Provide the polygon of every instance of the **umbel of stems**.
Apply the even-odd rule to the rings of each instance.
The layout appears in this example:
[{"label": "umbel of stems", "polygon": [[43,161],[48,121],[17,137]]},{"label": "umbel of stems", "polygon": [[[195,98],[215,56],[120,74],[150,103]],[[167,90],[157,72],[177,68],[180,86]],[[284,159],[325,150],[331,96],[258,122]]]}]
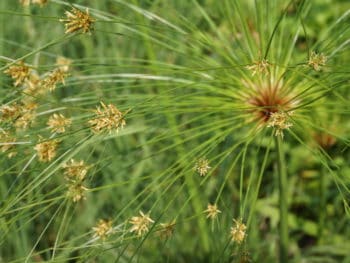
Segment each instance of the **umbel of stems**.
[{"label": "umbel of stems", "polygon": [[288,210],[287,195],[288,197],[287,190],[287,176],[284,156],[282,139],[281,136],[275,136],[275,141],[277,157],[277,172],[279,191],[279,213],[280,217],[279,226],[279,262],[284,263],[288,262]]}]

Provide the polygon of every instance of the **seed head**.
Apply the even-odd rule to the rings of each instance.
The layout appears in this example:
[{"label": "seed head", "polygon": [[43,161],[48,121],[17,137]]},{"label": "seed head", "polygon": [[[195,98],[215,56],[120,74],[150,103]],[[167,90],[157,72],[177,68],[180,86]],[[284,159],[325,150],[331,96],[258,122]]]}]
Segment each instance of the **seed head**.
[{"label": "seed head", "polygon": [[64,170],[64,175],[65,175],[67,180],[70,181],[83,181],[85,178],[88,171],[90,167],[89,166],[85,164],[83,160],[79,161],[75,161],[74,159],[71,159],[69,162],[63,165]]},{"label": "seed head", "polygon": [[133,216],[129,222],[133,225],[130,230],[130,232],[136,232],[137,236],[141,236],[149,231],[149,225],[155,222],[150,218],[148,214],[145,215],[141,210],[140,212],[140,216]]},{"label": "seed head", "polygon": [[288,129],[294,125],[288,121],[292,112],[289,113],[280,111],[278,112],[271,113],[271,114],[267,127],[274,127],[275,129],[275,136],[280,136],[283,138],[284,135],[283,132],[284,129]]},{"label": "seed head", "polygon": [[94,231],[94,237],[97,238],[104,240],[105,240],[107,236],[111,234],[113,229],[112,228],[112,222],[113,221],[109,220],[100,219],[96,225],[96,226],[91,229]]},{"label": "seed head", "polygon": [[56,61],[56,65],[58,66],[60,70],[64,72],[68,72],[70,68],[70,66],[72,62],[73,61],[69,59],[61,56],[57,57]]},{"label": "seed head", "polygon": [[65,85],[65,78],[67,74],[67,73],[63,71],[59,68],[57,68],[49,74],[46,78],[41,81],[41,87],[45,89],[51,91],[55,90],[56,86],[56,84],[61,83],[64,85]]},{"label": "seed head", "polygon": [[231,238],[233,242],[235,242],[239,244],[245,239],[246,235],[246,226],[243,224],[241,219],[239,220],[237,220],[233,219],[234,223],[234,226],[231,227]]},{"label": "seed head", "polygon": [[67,11],[65,12],[66,18],[64,19],[60,19],[60,22],[66,23],[65,24],[66,31],[65,32],[66,34],[75,32],[80,30],[84,33],[88,33],[92,31],[93,23],[96,21],[90,16],[88,8],[85,13],[80,10],[73,7],[71,11]]},{"label": "seed head", "polygon": [[169,223],[162,223],[160,224],[161,228],[159,233],[161,238],[166,239],[170,238],[173,234],[175,230],[176,221],[174,220]]},{"label": "seed head", "polygon": [[19,104],[15,103],[11,103],[13,104],[6,105],[2,105],[0,108],[0,114],[1,112],[0,120],[3,121],[8,121],[17,119],[21,114],[22,112],[22,108]]},{"label": "seed head", "polygon": [[207,218],[213,219],[212,220],[216,218],[221,211],[218,209],[216,204],[213,205],[209,204],[208,204],[207,208],[208,209],[203,212],[207,213]]},{"label": "seed head", "polygon": [[85,200],[86,199],[85,192],[89,189],[80,183],[71,182],[71,183],[67,185],[68,187],[67,196],[72,199],[73,202],[77,202],[81,200]]},{"label": "seed head", "polygon": [[117,132],[119,131],[119,128],[123,128],[125,126],[126,122],[125,122],[123,113],[117,109],[114,105],[110,104],[106,106],[102,101],[101,104],[102,108],[98,107],[95,111],[95,118],[91,120],[88,121],[91,127],[92,131],[96,133],[100,133],[106,131],[110,133],[114,130]]},{"label": "seed head", "polygon": [[30,70],[28,66],[25,65],[23,61],[21,61],[16,64],[11,66],[6,70],[5,69],[4,73],[12,77],[13,80],[14,78],[14,86],[17,86],[23,83],[28,78],[30,74]]},{"label": "seed head", "polygon": [[312,51],[309,58],[308,63],[309,66],[311,67],[316,71],[320,71],[322,66],[325,66],[326,64],[327,58],[321,53],[319,54],[313,51]]},{"label": "seed head", "polygon": [[70,119],[66,118],[61,114],[54,114],[50,116],[48,121],[47,124],[51,130],[52,133],[64,133],[66,128],[67,126],[68,128],[71,124],[72,123]]},{"label": "seed head", "polygon": [[253,64],[245,66],[247,67],[245,68],[251,71],[252,71],[252,76],[256,75],[257,73],[262,74],[267,74],[269,70],[269,63],[266,59],[262,59],[262,60],[254,62]]},{"label": "seed head", "polygon": [[37,4],[41,6],[41,7],[45,5],[46,3],[47,5],[48,0],[32,0],[33,5],[34,4]]},{"label": "seed head", "polygon": [[208,172],[211,167],[210,168],[208,159],[202,158],[200,158],[196,163],[194,169],[198,172],[200,176],[205,176]]},{"label": "seed head", "polygon": [[2,129],[0,129],[0,143],[2,144],[0,147],[1,152],[5,153],[6,151],[7,153],[8,158],[10,158],[14,157],[17,153],[15,150],[15,145],[12,143],[16,142],[16,138],[11,136],[8,132]]},{"label": "seed head", "polygon": [[39,161],[44,162],[49,162],[56,156],[56,152],[59,142],[58,140],[48,140],[50,141],[45,141],[37,144],[34,148],[37,152],[39,159]]}]

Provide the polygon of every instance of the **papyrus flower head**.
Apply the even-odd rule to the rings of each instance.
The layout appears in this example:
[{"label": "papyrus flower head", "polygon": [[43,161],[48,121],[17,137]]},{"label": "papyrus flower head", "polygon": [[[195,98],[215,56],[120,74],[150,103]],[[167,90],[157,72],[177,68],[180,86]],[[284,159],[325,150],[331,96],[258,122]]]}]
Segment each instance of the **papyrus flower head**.
[{"label": "papyrus flower head", "polygon": [[237,243],[240,244],[245,239],[246,235],[246,228],[245,224],[242,223],[242,220],[237,220],[233,219],[234,223],[234,224],[231,228],[231,237],[232,241]]},{"label": "papyrus flower head", "polygon": [[3,72],[5,73],[12,77],[12,78],[15,82],[14,81],[14,86],[17,86],[24,83],[25,80],[29,77],[30,73],[30,68],[26,65],[25,65],[23,61],[20,61],[14,65],[11,66]]},{"label": "papyrus flower head", "polygon": [[154,221],[150,218],[148,214],[144,214],[141,210],[140,212],[140,216],[135,216],[130,219],[129,223],[133,225],[132,226],[130,230],[130,232],[135,232],[139,237],[141,236],[149,231],[149,227]]},{"label": "papyrus flower head", "polygon": [[90,15],[88,9],[84,12],[76,8],[72,8],[71,12],[70,10],[65,12],[66,18],[62,19],[59,21],[65,23],[65,27],[66,29],[65,33],[72,33],[80,30],[84,33],[88,33],[92,30],[93,24],[96,21]]},{"label": "papyrus flower head", "polygon": [[210,168],[208,159],[202,158],[200,158],[196,163],[194,169],[198,172],[200,176],[205,176],[208,172],[211,167]]},{"label": "papyrus flower head", "polygon": [[39,156],[39,161],[44,162],[48,162],[52,160],[56,155],[56,153],[59,142],[58,140],[46,140],[48,141],[43,141],[38,143],[34,148],[37,152],[38,158]]},{"label": "papyrus flower head", "polygon": [[309,57],[308,64],[311,67],[316,71],[320,71],[323,65],[324,67],[326,64],[327,59],[326,56],[321,53],[319,54],[313,51],[312,51]]},{"label": "papyrus flower head", "polygon": [[104,240],[105,240],[107,236],[111,234],[113,229],[112,226],[112,222],[113,221],[109,220],[100,219],[96,225],[96,226],[91,229],[94,231],[94,237],[97,238]]},{"label": "papyrus flower head", "polygon": [[283,130],[288,129],[294,125],[290,122],[289,121],[291,113],[292,112],[289,113],[280,111],[278,112],[271,113],[271,114],[267,127],[274,127],[275,129],[275,136],[281,136],[283,139],[284,133],[283,135]]},{"label": "papyrus flower head", "polygon": [[218,208],[216,204],[212,205],[213,204],[208,204],[207,208],[204,212],[207,214],[207,218],[214,219],[218,216],[219,212],[220,214],[221,212]]},{"label": "papyrus flower head", "polygon": [[102,102],[101,103],[102,108],[98,107],[97,108],[94,112],[95,112],[95,118],[92,119],[87,122],[90,124],[92,130],[96,133],[100,133],[106,131],[110,133],[113,131],[117,131],[125,126],[126,122],[125,122],[123,113],[117,109],[114,105],[110,104],[106,105]]},{"label": "papyrus flower head", "polygon": [[71,120],[65,117],[61,114],[57,114],[55,113],[49,117],[49,119],[47,123],[48,127],[50,128],[52,133],[64,133],[66,128],[70,126],[72,122]]},{"label": "papyrus flower head", "polygon": [[65,175],[67,180],[72,181],[83,181],[85,178],[88,171],[90,167],[84,163],[86,162],[82,161],[84,160],[76,161],[73,159],[71,159],[71,160],[64,164],[63,167],[64,171],[64,175]]}]

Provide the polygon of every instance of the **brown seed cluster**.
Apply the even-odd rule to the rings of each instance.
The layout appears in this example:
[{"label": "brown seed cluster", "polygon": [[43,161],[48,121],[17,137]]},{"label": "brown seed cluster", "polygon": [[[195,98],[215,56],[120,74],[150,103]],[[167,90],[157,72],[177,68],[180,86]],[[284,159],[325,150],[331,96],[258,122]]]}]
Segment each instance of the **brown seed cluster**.
[{"label": "brown seed cluster", "polygon": [[14,81],[14,86],[16,87],[23,83],[29,78],[30,74],[30,68],[26,65],[25,65],[23,61],[20,61],[14,65],[8,67],[8,69],[3,72],[11,76]]},{"label": "brown seed cluster", "polygon": [[60,22],[66,23],[65,24],[66,31],[65,32],[66,34],[76,32],[81,30],[83,33],[87,33],[91,32],[95,20],[90,16],[88,8],[85,12],[73,7],[71,11],[67,11],[65,12],[66,18],[62,19],[60,19]]}]

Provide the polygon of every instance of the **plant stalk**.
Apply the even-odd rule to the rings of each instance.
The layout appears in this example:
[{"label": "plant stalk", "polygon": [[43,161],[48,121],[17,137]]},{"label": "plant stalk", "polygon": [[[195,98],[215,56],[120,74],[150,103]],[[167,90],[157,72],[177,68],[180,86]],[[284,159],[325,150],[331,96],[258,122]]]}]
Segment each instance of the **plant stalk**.
[{"label": "plant stalk", "polygon": [[280,136],[276,136],[275,140],[277,156],[277,170],[279,190],[279,213],[280,217],[279,228],[279,240],[280,238],[279,247],[279,263],[287,263],[288,261],[288,214],[287,191],[287,177],[286,168],[283,149],[282,139]]}]

